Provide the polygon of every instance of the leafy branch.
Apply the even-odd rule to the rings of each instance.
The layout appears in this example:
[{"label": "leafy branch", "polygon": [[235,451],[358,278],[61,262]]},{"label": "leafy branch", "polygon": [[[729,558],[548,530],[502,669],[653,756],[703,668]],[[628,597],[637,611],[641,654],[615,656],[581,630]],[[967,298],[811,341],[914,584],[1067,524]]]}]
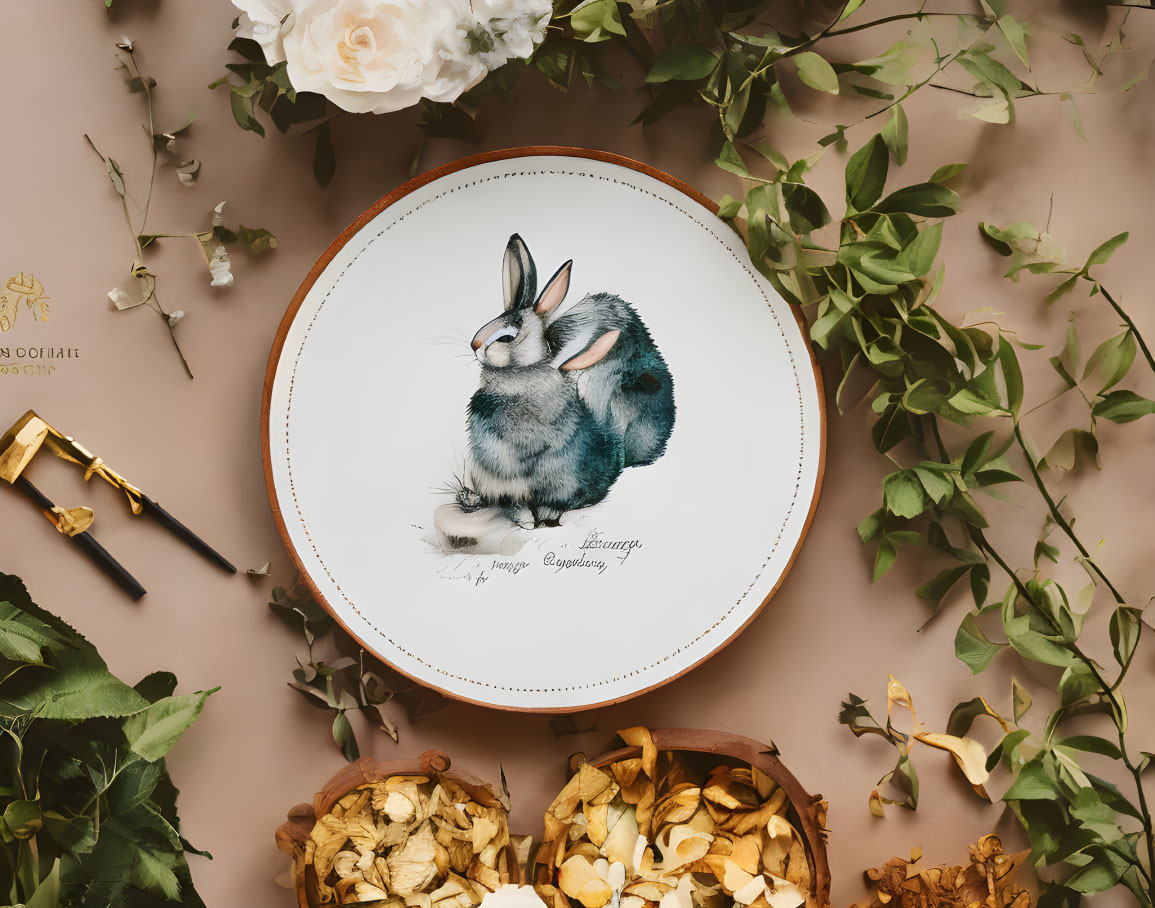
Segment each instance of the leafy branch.
[{"label": "leafy branch", "polygon": [[[916,591],[936,613],[960,583],[968,581],[975,608],[964,616],[956,636],[956,654],[978,674],[1003,650],[1013,650],[1019,658],[1060,669],[1055,706],[1039,737],[1017,724],[1027,711],[1016,688],[1015,723],[990,755],[957,723],[931,745],[952,751],[971,784],[981,785],[987,773],[1002,764],[1012,779],[1003,797],[1026,828],[1036,861],[1053,866],[1047,899],[1052,903],[1123,884],[1141,905],[1151,905],[1152,819],[1142,777],[1151,759],[1133,757],[1121,684],[1138,646],[1143,622],[1078,536],[1043,476],[1059,455],[1035,456],[1021,426],[1025,388],[1018,350],[1038,350],[992,324],[955,323],[934,306],[946,273],[936,263],[944,219],[956,213],[960,197],[947,186],[964,168],[947,164],[924,182],[888,190],[889,162],[906,157],[901,132],[889,125],[850,156],[845,167],[845,214],[835,223],[824,201],[804,183],[811,162],[774,160],[776,174],[763,179],[733,167],[753,184],[743,200],[722,199],[721,215],[741,221],[751,258],[789,301],[812,308],[811,338],[842,371],[834,400],[841,410],[867,400],[874,414],[873,444],[898,467],[883,482],[881,506],[857,527],[863,542],[874,545],[874,579],[884,576],[904,548],[922,546],[948,563]],[[1113,682],[1079,642],[1086,614],[1039,563],[1060,560],[1059,549],[1039,539],[1032,572],[1019,572],[987,537],[990,521],[979,499],[1004,484],[1024,481],[1012,460],[1019,453],[1027,460],[1027,473],[1051,524],[1060,528],[1074,546],[1079,563],[1116,599],[1109,632],[1119,670]],[[1121,407],[1115,386],[1129,373],[1137,344],[1130,328],[1097,347],[1080,374],[1081,358],[1071,346],[1050,359],[1070,387],[1080,387],[1095,418],[1124,422],[1136,416]],[[876,814],[887,801],[914,808],[918,792],[910,745],[929,734],[916,729],[910,736],[867,719],[865,701],[851,694],[841,718],[858,734],[880,733],[899,749],[899,761],[880,783],[898,794],[870,796]],[[1134,801],[1078,765],[1080,749],[1108,755],[1135,788]],[[1119,241],[1110,241],[1080,269],[1041,265],[1033,253],[1020,266],[1043,273],[1063,272],[1071,283],[1091,279],[1089,269],[1104,263]],[[1106,716],[1117,744],[1096,736],[1058,734],[1068,719],[1085,714]],[[1000,599],[989,601],[992,565],[1005,572],[1009,584]],[[943,433],[947,428],[964,443],[953,452]],[[996,620],[1002,639],[991,633]]]},{"label": "leafy branch", "polygon": [[276,248],[276,239],[268,230],[247,228],[242,225],[235,231],[224,227],[221,212],[224,202],[214,208],[208,229],[193,233],[147,233],[147,228],[156,176],[162,153],[170,157],[181,185],[191,186],[195,184],[201,166],[199,161],[182,159],[177,152],[178,138],[188,129],[189,123],[171,132],[157,133],[155,125],[154,102],[155,79],[141,71],[137,60],[135,42],[123,41],[116,46],[123,53],[116,58],[129,90],[143,95],[146,117],[143,127],[150,141],[151,161],[144,203],[138,206],[139,224],[134,218],[124,172],[116,160],[100,151],[91,137],[85,134],[85,140],[102,162],[112,187],[118,196],[133,247],[133,258],[126,282],[110,291],[108,296],[115,308],[121,311],[144,306],[155,312],[163,321],[173,346],[188,377],[193,379],[193,373],[176,337],[176,328],[186,313],[180,309],[169,311],[163,306],[157,292],[157,277],[145,262],[145,250],[161,237],[182,237],[196,239],[202,251],[215,288],[231,286],[233,278],[226,245],[240,241],[256,254]]},{"label": "leafy branch", "polygon": [[112,674],[91,643],[55,616],[34,604],[18,578],[0,574],[0,771],[4,775],[0,798],[0,897],[8,904],[42,908],[99,904],[111,908],[165,902],[204,907],[193,886],[186,854],[209,855],[194,848],[180,835],[176,804],[178,793],[165,768],[164,756],[198,717],[213,690],[175,695],[176,678],[168,672],[154,672],[131,688]]},{"label": "leafy branch", "polygon": [[399,740],[398,724],[381,711],[384,704],[395,701],[403,707],[411,722],[442,707],[445,703],[438,694],[413,684],[365,653],[340,631],[332,618],[316,601],[303,582],[299,581],[290,589],[274,588],[269,608],[301,634],[307,649],[305,660],[298,659],[288,685],[302,694],[311,705],[332,713],[332,740],[348,761],[352,762],[361,756],[361,749],[349,717],[350,713],[360,713],[370,725],[384,732],[395,741]]}]

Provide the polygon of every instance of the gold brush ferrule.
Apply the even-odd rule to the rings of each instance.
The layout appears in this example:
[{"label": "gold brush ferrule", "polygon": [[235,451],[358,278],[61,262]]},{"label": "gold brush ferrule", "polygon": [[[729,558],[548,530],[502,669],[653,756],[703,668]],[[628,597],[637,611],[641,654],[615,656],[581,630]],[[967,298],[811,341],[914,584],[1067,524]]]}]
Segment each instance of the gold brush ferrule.
[{"label": "gold brush ferrule", "polygon": [[0,478],[12,485],[22,473],[45,441],[51,428],[46,422],[38,417],[33,411],[29,410],[0,437]]},{"label": "gold brush ferrule", "polygon": [[87,483],[95,474],[124,492],[134,515],[139,515],[143,510],[141,490],[130,483],[120,474],[105,464],[101,458],[91,453],[70,436],[64,435],[30,409],[0,437],[0,479],[12,484],[18,478],[39,450],[46,444],[58,457],[81,466],[85,472],[84,478]]}]

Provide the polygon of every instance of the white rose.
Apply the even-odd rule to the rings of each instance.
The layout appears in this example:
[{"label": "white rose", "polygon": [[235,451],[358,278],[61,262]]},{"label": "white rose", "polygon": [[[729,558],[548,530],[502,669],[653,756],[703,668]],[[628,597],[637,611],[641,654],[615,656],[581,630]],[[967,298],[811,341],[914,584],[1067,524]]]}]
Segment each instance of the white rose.
[{"label": "white rose", "polygon": [[412,106],[422,99],[450,103],[492,71],[514,57],[527,58],[542,39],[553,8],[548,0],[422,0],[232,0],[242,12],[238,34],[259,41],[269,64],[285,61],[289,80],[297,91],[320,93],[346,111],[384,113]]},{"label": "white rose", "polygon": [[443,37],[468,15],[467,7],[452,0],[315,0],[299,7],[283,39],[289,80],[298,91],[319,92],[349,112],[388,112],[411,106],[425,96],[437,100],[457,96],[485,73],[485,67],[451,66],[441,54]]},{"label": "white rose", "polygon": [[233,0],[234,5],[241,11],[237,32],[238,36],[254,40],[259,43],[269,64],[275,64],[285,59],[282,36],[294,12],[293,0]]}]

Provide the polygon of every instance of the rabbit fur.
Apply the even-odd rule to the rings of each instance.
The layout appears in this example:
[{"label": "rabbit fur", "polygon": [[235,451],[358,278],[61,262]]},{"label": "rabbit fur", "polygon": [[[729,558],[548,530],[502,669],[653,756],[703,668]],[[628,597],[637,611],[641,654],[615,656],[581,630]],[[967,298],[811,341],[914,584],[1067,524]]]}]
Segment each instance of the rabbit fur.
[{"label": "rabbit fur", "polygon": [[528,507],[537,526],[558,524],[563,513],[600,502],[626,467],[650,464],[664,453],[674,422],[673,379],[645,324],[630,304],[610,293],[589,294],[561,315],[557,309],[568,291],[572,261],[563,264],[537,296],[536,268],[524,242],[515,234],[507,245],[503,266],[505,312],[479,329],[471,344],[482,366],[481,384],[468,406],[471,496],[458,496],[462,506],[496,506],[510,510]]}]

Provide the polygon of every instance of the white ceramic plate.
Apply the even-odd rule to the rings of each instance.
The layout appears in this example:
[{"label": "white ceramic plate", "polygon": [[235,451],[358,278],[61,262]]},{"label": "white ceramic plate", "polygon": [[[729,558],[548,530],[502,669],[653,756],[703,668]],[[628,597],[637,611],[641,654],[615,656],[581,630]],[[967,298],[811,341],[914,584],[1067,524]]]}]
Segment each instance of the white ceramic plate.
[{"label": "white ceramic plate", "polygon": [[[522,149],[474,157],[415,180],[379,202],[337,240],[307,278],[281,325],[265,385],[265,449],[270,498],[288,548],[328,609],[363,645],[402,672],[453,697],[513,710],[572,711],[633,696],[682,674],[732,640],[768,600],[790,566],[817,500],[823,462],[824,414],[811,353],[792,309],[752,267],[741,240],[710,211],[708,200],[667,175],[615,156],[563,149]],[[503,255],[513,234],[522,237],[537,267],[539,291],[563,262],[573,260],[565,301],[543,314],[513,306],[522,327],[503,331]],[[628,305],[608,355],[583,369],[560,369],[598,358],[592,342],[609,332],[605,300],[576,303],[597,292],[613,294]],[[471,411],[471,399],[484,380],[488,391]],[[673,429],[667,395],[673,378]]]}]

